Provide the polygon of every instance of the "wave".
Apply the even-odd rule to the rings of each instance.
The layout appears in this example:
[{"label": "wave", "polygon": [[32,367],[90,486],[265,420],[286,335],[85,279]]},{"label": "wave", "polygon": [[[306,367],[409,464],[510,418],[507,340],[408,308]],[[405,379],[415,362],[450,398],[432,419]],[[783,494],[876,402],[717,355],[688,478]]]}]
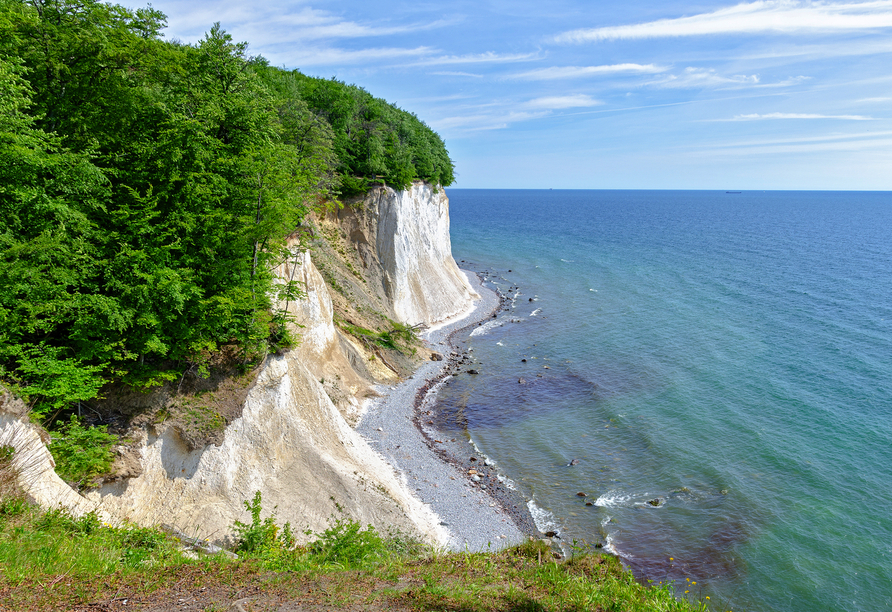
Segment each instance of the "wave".
[{"label": "wave", "polygon": [[495,320],[491,320],[479,326],[470,333],[469,336],[472,337],[485,335],[491,330],[497,327],[501,327],[504,323],[501,321]]},{"label": "wave", "polygon": [[555,516],[550,512],[537,505],[532,498],[527,503],[528,509],[533,519],[535,525],[538,530],[543,533],[550,531],[559,531]]}]

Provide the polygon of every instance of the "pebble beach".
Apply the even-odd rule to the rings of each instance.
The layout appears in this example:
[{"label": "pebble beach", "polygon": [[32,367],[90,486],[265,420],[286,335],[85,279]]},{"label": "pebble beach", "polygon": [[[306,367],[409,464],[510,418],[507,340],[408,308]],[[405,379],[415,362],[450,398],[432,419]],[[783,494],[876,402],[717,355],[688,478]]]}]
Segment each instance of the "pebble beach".
[{"label": "pebble beach", "polygon": [[431,353],[444,356],[442,360],[425,362],[409,378],[397,385],[375,387],[381,396],[370,401],[357,429],[397,472],[412,492],[440,518],[440,523],[449,533],[447,548],[454,551],[484,551],[518,544],[536,530],[519,494],[500,478],[495,464],[478,453],[469,437],[444,439],[425,419],[425,406],[441,381],[459,370],[459,365],[466,356],[457,346],[457,340],[482,321],[491,317],[501,306],[499,295],[484,286],[473,272],[464,271],[471,285],[480,297],[469,310],[420,334]]}]

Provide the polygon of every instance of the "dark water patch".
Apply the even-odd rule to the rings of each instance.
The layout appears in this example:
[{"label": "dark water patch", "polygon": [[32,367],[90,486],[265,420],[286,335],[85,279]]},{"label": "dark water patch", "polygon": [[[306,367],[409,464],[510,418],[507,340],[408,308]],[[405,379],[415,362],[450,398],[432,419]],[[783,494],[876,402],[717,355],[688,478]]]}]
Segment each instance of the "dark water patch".
[{"label": "dark water patch", "polygon": [[489,375],[481,382],[459,379],[451,379],[440,390],[431,416],[436,426],[442,428],[478,429],[510,427],[514,422],[560,410],[570,405],[598,403],[598,386],[572,374],[545,374],[533,368],[519,368],[517,375],[505,376]]}]

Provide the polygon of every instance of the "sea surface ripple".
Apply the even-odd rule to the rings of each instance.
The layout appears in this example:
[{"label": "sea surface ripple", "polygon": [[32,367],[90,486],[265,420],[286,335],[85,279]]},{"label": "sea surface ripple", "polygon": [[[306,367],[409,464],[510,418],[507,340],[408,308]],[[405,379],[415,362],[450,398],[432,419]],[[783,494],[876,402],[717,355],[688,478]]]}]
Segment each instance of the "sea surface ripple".
[{"label": "sea surface ripple", "polygon": [[458,375],[440,389],[436,402],[443,423],[466,432],[532,502],[540,520],[555,524],[563,542],[602,543],[625,559],[640,578],[674,582],[680,595],[710,601],[714,609],[757,611],[892,610],[892,293],[892,194],[856,192],[759,192],[450,190],[453,251],[461,266],[486,272],[490,284],[513,299],[511,308],[467,340],[480,375]]}]

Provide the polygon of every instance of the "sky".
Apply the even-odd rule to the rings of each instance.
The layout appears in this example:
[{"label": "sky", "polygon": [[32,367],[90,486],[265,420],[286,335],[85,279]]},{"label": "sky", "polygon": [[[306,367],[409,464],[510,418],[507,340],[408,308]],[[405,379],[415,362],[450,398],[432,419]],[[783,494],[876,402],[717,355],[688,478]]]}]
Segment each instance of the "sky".
[{"label": "sky", "polygon": [[152,1],[168,18],[167,38],[197,43],[217,20],[238,41],[249,42],[249,54],[265,56],[273,65],[356,84],[418,116],[442,136],[455,163],[458,188],[688,189],[751,190],[772,189],[892,190],[892,0],[832,1],[759,0],[754,2],[649,0],[634,2],[569,0],[373,1],[228,0]]}]

